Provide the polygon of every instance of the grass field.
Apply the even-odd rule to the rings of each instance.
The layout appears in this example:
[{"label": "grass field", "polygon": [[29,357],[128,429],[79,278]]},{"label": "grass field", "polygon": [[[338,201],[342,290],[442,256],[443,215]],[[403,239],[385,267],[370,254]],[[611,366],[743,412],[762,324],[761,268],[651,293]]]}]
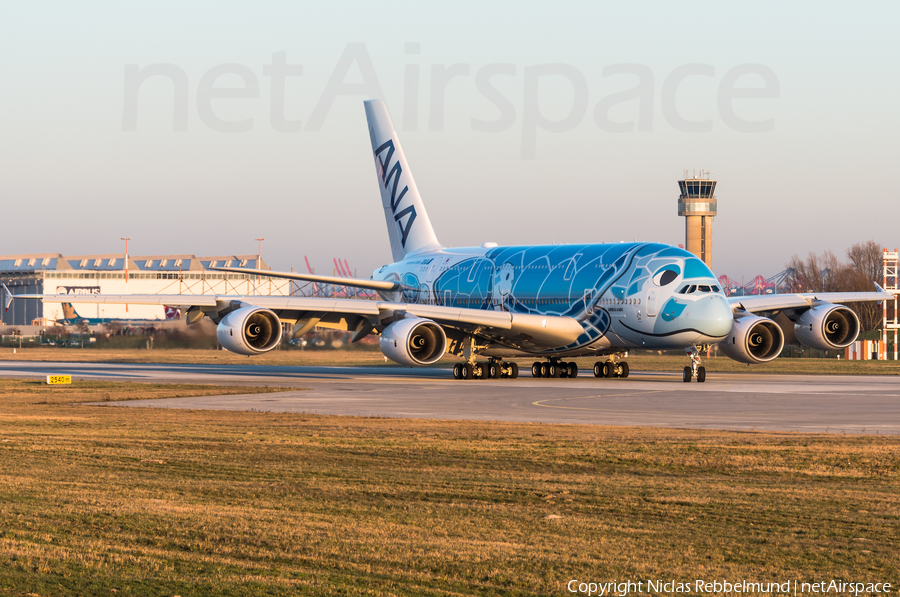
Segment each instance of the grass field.
[{"label": "grass field", "polygon": [[[75,362],[236,364],[247,365],[318,366],[340,365],[345,366],[398,366],[383,357],[378,350],[278,350],[252,357],[241,356],[225,351],[176,349],[166,350],[25,348],[21,349],[0,348],[0,360],[62,361]],[[851,361],[833,359],[780,358],[767,364],[750,366],[741,364],[724,357],[714,357],[703,361],[709,372],[797,374],[874,375],[900,375],[900,361]],[[632,354],[627,359],[632,371],[665,371],[680,372],[689,362],[685,355]],[[585,374],[590,374],[595,358],[574,359]],[[457,359],[446,355],[435,367],[450,368]],[[519,359],[520,367],[530,368],[532,360]]]},{"label": "grass field", "polygon": [[628,579],[783,581],[787,579],[900,582],[900,439],[887,437],[750,433],[414,420],[83,406],[76,402],[222,393],[229,388],[148,385],[98,382],[52,388],[35,381],[0,381],[0,595],[564,595],[569,579],[600,582]]}]

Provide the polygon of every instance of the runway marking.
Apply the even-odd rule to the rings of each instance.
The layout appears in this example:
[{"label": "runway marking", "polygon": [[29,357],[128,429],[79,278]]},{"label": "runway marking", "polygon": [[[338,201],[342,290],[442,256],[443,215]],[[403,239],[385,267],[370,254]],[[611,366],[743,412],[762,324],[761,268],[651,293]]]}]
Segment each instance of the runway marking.
[{"label": "runway marking", "polygon": [[615,397],[626,396],[645,395],[655,393],[662,393],[664,390],[655,390],[651,391],[635,392],[611,395],[597,395],[578,397],[541,400],[530,403],[534,406],[549,408],[573,410],[605,411],[605,409],[594,408],[576,407],[556,406],[548,404],[543,404],[546,402],[581,400],[593,398]]}]

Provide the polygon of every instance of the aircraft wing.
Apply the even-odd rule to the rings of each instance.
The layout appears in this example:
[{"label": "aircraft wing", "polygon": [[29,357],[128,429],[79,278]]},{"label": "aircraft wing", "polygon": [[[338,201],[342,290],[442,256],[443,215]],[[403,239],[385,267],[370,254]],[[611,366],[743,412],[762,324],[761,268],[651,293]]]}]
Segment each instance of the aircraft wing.
[{"label": "aircraft wing", "polygon": [[397,282],[361,279],[288,272],[281,272],[257,269],[216,267],[217,268],[208,268],[215,271],[258,275],[322,283],[326,284],[339,285],[375,290],[390,291],[398,290],[401,285]]},{"label": "aircraft wing", "polygon": [[[251,296],[164,294],[91,295],[36,295],[13,295],[17,299],[41,299],[47,302],[162,305],[176,307],[186,312],[189,324],[206,314],[215,316],[239,306],[252,306],[270,309],[283,321],[296,324],[301,334],[316,325],[341,329],[358,330],[360,323],[366,320],[373,326],[411,316],[432,320],[440,324],[472,333],[480,333],[505,339],[514,344],[527,343],[556,348],[569,345],[585,332],[582,326],[572,317],[513,313],[502,311],[474,309],[435,305],[352,299],[279,296]],[[198,317],[192,318],[191,313],[196,313]]]},{"label": "aircraft wing", "polygon": [[734,310],[741,310],[749,312],[774,311],[786,309],[811,307],[816,303],[841,303],[893,300],[894,295],[885,292],[878,284],[874,284],[878,292],[852,292],[777,294],[758,295],[739,297],[728,297],[728,301]]}]

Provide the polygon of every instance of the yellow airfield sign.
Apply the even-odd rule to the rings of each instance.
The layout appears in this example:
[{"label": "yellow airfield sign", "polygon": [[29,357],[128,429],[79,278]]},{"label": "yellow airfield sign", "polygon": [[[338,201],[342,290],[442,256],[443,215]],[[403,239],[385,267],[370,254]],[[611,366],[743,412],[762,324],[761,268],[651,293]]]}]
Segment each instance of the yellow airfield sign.
[{"label": "yellow airfield sign", "polygon": [[71,384],[72,380],[71,375],[47,375],[47,385],[64,384]]}]

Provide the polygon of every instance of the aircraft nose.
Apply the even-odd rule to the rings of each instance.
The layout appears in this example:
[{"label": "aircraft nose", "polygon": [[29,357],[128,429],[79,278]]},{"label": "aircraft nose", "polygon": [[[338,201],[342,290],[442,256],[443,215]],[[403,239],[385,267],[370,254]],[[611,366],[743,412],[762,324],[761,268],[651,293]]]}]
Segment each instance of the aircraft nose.
[{"label": "aircraft nose", "polygon": [[731,307],[726,299],[720,295],[714,295],[700,301],[696,305],[696,314],[692,313],[692,317],[700,331],[711,339],[719,340],[730,333],[733,325],[733,315]]}]

